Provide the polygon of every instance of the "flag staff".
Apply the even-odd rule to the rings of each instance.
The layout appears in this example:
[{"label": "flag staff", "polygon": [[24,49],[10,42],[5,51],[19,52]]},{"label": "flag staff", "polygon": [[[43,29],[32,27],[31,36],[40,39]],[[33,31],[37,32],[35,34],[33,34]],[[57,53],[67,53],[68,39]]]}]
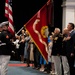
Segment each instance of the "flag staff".
[{"label": "flag staff", "polygon": [[16,34],[18,35],[24,27],[25,26],[21,27],[21,28]]}]

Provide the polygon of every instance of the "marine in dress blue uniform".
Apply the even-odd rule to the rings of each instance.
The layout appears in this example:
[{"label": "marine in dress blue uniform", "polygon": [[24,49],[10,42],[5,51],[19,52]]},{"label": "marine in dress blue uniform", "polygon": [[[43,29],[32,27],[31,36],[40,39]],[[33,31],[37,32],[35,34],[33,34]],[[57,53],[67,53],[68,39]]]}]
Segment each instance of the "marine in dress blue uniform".
[{"label": "marine in dress blue uniform", "polygon": [[10,40],[11,39],[11,35],[9,31],[8,30],[8,21],[4,21],[6,22],[2,22],[0,25],[2,29],[2,30],[0,34],[0,42],[1,40],[0,45],[0,75],[6,75],[7,73],[7,69],[9,68],[7,68],[10,58],[11,52],[11,48],[12,44]]}]

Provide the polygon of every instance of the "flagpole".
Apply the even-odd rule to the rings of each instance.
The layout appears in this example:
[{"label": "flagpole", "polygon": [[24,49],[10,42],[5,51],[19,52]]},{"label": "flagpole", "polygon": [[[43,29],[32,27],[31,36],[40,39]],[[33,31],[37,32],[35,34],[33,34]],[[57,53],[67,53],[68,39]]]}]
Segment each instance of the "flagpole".
[{"label": "flagpole", "polygon": [[18,35],[24,27],[25,26],[21,27],[21,28],[16,34]]}]

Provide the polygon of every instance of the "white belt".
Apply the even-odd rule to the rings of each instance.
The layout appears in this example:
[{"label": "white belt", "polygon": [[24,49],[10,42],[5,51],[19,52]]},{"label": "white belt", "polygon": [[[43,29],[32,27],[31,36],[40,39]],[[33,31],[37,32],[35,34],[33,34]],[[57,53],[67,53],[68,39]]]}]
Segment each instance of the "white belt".
[{"label": "white belt", "polygon": [[7,44],[5,43],[1,43],[0,46],[5,45]]}]

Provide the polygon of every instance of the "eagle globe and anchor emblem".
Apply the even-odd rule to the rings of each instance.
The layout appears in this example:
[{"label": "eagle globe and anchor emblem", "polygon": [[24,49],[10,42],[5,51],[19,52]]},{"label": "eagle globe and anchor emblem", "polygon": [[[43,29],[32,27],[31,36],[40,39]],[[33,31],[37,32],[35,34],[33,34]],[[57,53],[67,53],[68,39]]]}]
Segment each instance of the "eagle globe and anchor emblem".
[{"label": "eagle globe and anchor emblem", "polygon": [[43,37],[44,38],[48,38],[49,31],[48,30],[48,26],[43,26],[41,29],[41,34]]}]

